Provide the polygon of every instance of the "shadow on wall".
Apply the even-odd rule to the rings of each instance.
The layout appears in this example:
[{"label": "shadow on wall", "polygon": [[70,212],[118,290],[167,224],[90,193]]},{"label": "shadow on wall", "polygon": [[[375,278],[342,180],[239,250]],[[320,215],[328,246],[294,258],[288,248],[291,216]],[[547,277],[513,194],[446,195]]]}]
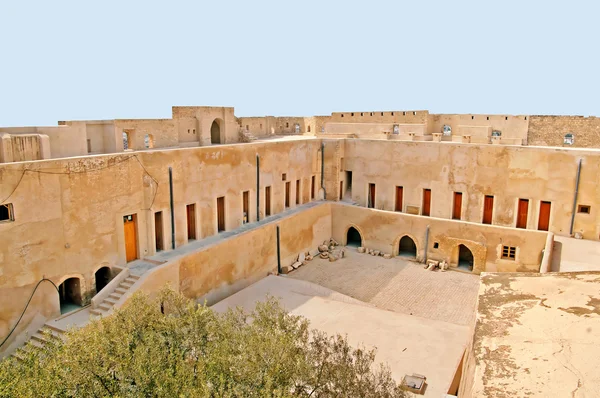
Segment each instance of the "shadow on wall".
[{"label": "shadow on wall", "polygon": [[553,244],[552,260],[551,267],[551,272],[559,272],[560,270],[560,266],[562,254],[562,242],[555,240]]}]

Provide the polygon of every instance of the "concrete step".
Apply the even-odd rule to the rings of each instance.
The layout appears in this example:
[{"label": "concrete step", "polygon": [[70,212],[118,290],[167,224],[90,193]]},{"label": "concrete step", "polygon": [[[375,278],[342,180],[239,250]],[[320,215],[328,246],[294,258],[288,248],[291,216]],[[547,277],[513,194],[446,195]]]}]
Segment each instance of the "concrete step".
[{"label": "concrete step", "polygon": [[107,304],[103,302],[97,308],[105,311],[109,311],[112,307],[112,305]]},{"label": "concrete step", "polygon": [[106,303],[107,305],[114,306],[118,300],[111,297],[108,297],[102,301],[102,304]]},{"label": "concrete step", "polygon": [[137,280],[141,277],[138,275],[130,274],[127,278],[127,279],[131,278],[135,280]]},{"label": "concrete step", "polygon": [[59,334],[61,334],[65,333],[65,330],[51,324],[51,323],[47,323],[42,327],[49,329],[53,332],[55,332]]},{"label": "concrete step", "polygon": [[133,285],[139,278],[137,279],[131,278],[131,276],[127,277],[124,281],[126,283]]},{"label": "concrete step", "polygon": [[112,293],[108,296],[108,297],[114,300],[118,300],[117,301],[122,297],[122,294],[114,292]]},{"label": "concrete step", "polygon": [[127,282],[126,280],[122,282],[121,282],[118,287],[125,288],[125,289],[129,289],[133,284],[133,282]]},{"label": "concrete step", "polygon": [[91,309],[90,312],[90,314],[98,316],[102,316],[106,314],[106,311],[104,311],[97,309]]},{"label": "concrete step", "polygon": [[40,344],[45,344],[51,341],[55,337],[49,337],[49,335],[44,335],[40,330],[33,335],[29,341],[36,341],[42,343]]},{"label": "concrete step", "polygon": [[122,295],[126,293],[128,291],[128,287],[122,287],[120,286],[115,289],[115,292]]}]

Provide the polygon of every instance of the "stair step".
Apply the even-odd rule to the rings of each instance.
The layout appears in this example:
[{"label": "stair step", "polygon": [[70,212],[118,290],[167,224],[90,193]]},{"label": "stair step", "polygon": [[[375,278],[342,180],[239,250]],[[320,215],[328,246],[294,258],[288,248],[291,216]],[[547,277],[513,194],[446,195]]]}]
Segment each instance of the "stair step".
[{"label": "stair step", "polygon": [[22,353],[20,353],[17,351],[12,354],[12,355],[17,361],[21,362],[25,360],[25,358]]},{"label": "stair step", "polygon": [[43,348],[45,344],[45,341],[43,341],[33,338],[36,336],[34,335],[26,344],[26,346],[29,346],[33,348]]},{"label": "stair step", "polygon": [[111,293],[108,297],[115,300],[119,300],[122,296],[122,294],[114,292],[112,293]]},{"label": "stair step", "polygon": [[97,309],[91,309],[90,312],[92,315],[103,316],[105,313],[105,311],[101,311]]},{"label": "stair step", "polygon": [[119,285],[119,287],[129,288],[130,287],[135,283],[130,281],[124,280]]},{"label": "stair step", "polygon": [[118,300],[118,299],[113,298],[109,296],[110,297],[105,298],[102,302],[103,303],[107,303],[107,304],[112,306],[116,304]]},{"label": "stair step", "polygon": [[44,335],[40,332],[38,331],[37,333],[33,335],[29,341],[32,342],[34,341],[43,344],[49,343],[52,338]]},{"label": "stair step", "polygon": [[63,337],[64,332],[60,331],[60,332],[56,330],[49,328],[45,326],[40,330],[45,338],[47,335],[49,338],[58,339],[62,339]]},{"label": "stair step", "polygon": [[125,294],[128,290],[128,288],[121,287],[117,287],[115,290],[115,292],[121,294],[121,295]]},{"label": "stair step", "polygon": [[135,280],[137,280],[141,277],[138,275],[131,274],[127,277],[130,278],[131,278]]},{"label": "stair step", "polygon": [[98,309],[101,309],[105,311],[109,311],[112,307],[111,305],[107,304],[105,304],[104,302],[102,303],[98,306]]},{"label": "stair step", "polygon": [[66,331],[58,327],[51,324],[52,323],[47,323],[43,325],[45,326],[43,327],[50,329],[50,330],[59,333],[57,334],[62,334]]},{"label": "stair step", "polygon": [[132,276],[127,277],[124,281],[125,282],[132,285],[140,278],[136,279],[130,277]]}]

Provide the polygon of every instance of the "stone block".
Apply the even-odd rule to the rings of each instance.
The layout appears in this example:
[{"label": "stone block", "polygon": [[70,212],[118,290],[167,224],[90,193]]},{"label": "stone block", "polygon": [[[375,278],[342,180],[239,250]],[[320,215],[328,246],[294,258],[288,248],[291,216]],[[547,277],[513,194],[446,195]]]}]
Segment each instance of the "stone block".
[{"label": "stone block", "polygon": [[302,264],[301,262],[296,262],[292,264],[292,268],[295,269],[299,268]]},{"label": "stone block", "polygon": [[281,272],[283,274],[287,274],[293,271],[293,267],[291,265],[287,265],[282,267]]}]

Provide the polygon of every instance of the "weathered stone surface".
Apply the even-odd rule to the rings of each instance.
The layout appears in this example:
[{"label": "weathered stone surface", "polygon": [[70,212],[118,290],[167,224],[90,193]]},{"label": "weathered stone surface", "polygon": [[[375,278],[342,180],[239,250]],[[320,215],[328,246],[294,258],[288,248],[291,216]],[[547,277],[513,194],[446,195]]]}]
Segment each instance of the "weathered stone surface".
[{"label": "weathered stone surface", "polygon": [[382,256],[386,259],[391,259],[391,255],[389,254],[385,254]]},{"label": "weathered stone surface", "polygon": [[296,269],[302,265],[302,263],[300,262],[296,262],[292,264],[292,266],[295,270]]},{"label": "weathered stone surface", "polygon": [[374,255],[377,256],[379,256],[380,252],[381,251],[376,251],[378,250],[374,251]]},{"label": "weathered stone surface", "polygon": [[365,253],[365,248],[363,247],[358,247],[357,249],[358,253]]},{"label": "weathered stone surface", "polygon": [[433,260],[428,260],[427,263],[428,267],[432,265],[433,265],[434,268],[438,266],[439,265],[439,261]]},{"label": "weathered stone surface", "polygon": [[329,261],[332,262],[337,261],[338,258],[336,256],[330,255],[329,257]]},{"label": "weathered stone surface", "polygon": [[305,261],[306,255],[303,253],[301,253],[298,257],[298,261],[301,262]]},{"label": "weathered stone surface", "polygon": [[307,265],[308,264],[308,260],[307,262],[306,260],[302,262],[302,265]]},{"label": "weathered stone surface", "polygon": [[282,267],[281,272],[283,274],[287,274],[291,272],[294,268],[290,265],[287,265]]},{"label": "weathered stone surface", "polygon": [[325,259],[329,257],[329,253],[327,252],[321,252],[320,255],[321,258]]},{"label": "weathered stone surface", "polygon": [[308,254],[305,258],[305,261],[311,261],[313,258],[313,256],[309,254],[309,256]]},{"label": "weathered stone surface", "polygon": [[320,253],[327,252],[328,250],[328,249],[327,245],[320,245],[318,248],[318,249]]}]

